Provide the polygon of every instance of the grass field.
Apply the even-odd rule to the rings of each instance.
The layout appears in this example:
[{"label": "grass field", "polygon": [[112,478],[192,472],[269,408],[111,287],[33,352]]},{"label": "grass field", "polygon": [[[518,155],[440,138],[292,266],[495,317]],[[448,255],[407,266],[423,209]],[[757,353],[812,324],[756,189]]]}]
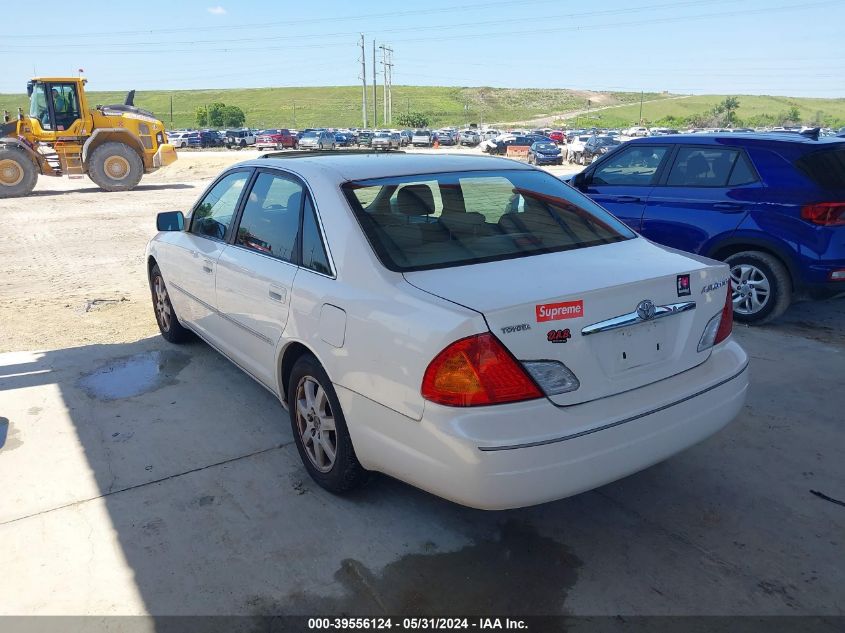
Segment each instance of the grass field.
[{"label": "grass field", "polygon": [[[248,126],[259,127],[362,126],[361,86],[341,86],[337,87],[234,89],[224,90],[160,91],[140,91],[136,94],[135,105],[152,111],[171,128],[194,126],[196,108],[216,101],[238,106],[246,113]],[[517,121],[585,108],[588,99],[595,105],[625,104],[640,100],[639,93],[592,92],[557,89],[520,89],[393,86],[393,119],[401,112],[416,111],[426,114],[434,125],[460,125],[473,122]],[[14,114],[19,106],[28,109],[26,95],[0,94],[0,110],[7,109]],[[91,104],[122,103],[126,93],[104,92],[88,92]],[[383,121],[382,89],[379,85],[377,92],[378,121]],[[369,121],[372,126],[372,87],[368,85]],[[173,99],[173,116],[171,125],[170,108],[171,95]],[[659,94],[648,94],[646,98],[661,98]]]},{"label": "grass field", "polygon": [[[808,123],[818,122],[837,127],[845,125],[845,99],[822,99],[748,95],[738,95],[739,105],[736,115],[739,120],[751,125],[765,123],[759,119],[766,115],[777,117],[787,113],[792,106],[797,107],[801,115],[801,122]],[[665,122],[669,116],[681,119],[711,111],[727,95],[702,95],[643,104],[643,119],[648,124]],[[592,125],[612,127],[627,126],[636,122],[639,117],[639,104],[635,104],[596,112]]]},{"label": "grass field", "polygon": [[[425,113],[434,126],[453,124],[511,122],[527,121],[533,118],[584,110],[589,98],[591,107],[620,106],[596,111],[565,122],[569,125],[610,127],[621,127],[635,124],[639,117],[640,93],[596,92],[558,89],[521,89],[402,86],[393,86],[393,119],[400,113],[410,110]],[[254,127],[272,127],[361,126],[361,88],[356,86],[307,87],[176,91],[138,91],[135,105],[153,111],[170,128],[195,127],[195,112],[198,107],[217,101],[238,106],[246,113],[247,125]],[[740,106],[736,114],[740,121],[752,123],[762,115],[780,116],[795,105],[806,123],[817,121],[838,127],[845,124],[845,99],[820,99],[738,95]],[[665,123],[668,117],[679,119],[711,111],[726,95],[692,96],[680,99],[665,99],[671,95],[646,93],[642,116],[648,124]],[[27,109],[26,95],[0,94],[0,110],[7,109],[14,115],[19,106]],[[89,92],[91,104],[122,103],[126,93],[108,92]],[[382,122],[382,89],[380,85],[377,94],[378,121]],[[372,87],[368,86],[369,122],[372,126]],[[171,96],[173,107],[172,122],[170,114]]]}]

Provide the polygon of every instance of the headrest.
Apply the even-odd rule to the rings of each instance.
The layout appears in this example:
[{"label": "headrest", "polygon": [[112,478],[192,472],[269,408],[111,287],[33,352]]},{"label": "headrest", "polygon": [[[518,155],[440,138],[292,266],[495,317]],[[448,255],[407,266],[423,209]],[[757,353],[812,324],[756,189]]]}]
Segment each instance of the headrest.
[{"label": "headrest", "polygon": [[411,216],[420,216],[433,214],[435,210],[433,193],[430,187],[426,185],[419,184],[417,185],[408,185],[401,188],[398,193],[396,205],[397,211],[401,214]]}]

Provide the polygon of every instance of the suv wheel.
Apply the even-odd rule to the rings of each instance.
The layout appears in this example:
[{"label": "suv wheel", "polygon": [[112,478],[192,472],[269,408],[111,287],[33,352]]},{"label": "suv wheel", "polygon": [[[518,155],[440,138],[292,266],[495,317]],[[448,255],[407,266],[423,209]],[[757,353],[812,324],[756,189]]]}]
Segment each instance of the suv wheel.
[{"label": "suv wheel", "polygon": [[743,251],[730,256],[726,260],[730,268],[734,317],[737,321],[750,324],[761,324],[772,320],[783,314],[791,303],[792,285],[788,271],[782,262],[770,254],[758,251]]}]

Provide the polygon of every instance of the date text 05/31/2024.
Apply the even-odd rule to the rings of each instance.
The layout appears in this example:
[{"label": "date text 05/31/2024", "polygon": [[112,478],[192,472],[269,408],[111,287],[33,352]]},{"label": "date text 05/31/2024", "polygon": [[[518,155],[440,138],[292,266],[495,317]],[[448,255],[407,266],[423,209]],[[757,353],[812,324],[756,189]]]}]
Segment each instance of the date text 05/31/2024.
[{"label": "date text 05/31/2024", "polygon": [[389,630],[395,628],[399,630],[472,630],[528,630],[525,620],[508,618],[442,618],[432,617],[422,618],[360,617],[358,618],[308,618],[308,630]]}]

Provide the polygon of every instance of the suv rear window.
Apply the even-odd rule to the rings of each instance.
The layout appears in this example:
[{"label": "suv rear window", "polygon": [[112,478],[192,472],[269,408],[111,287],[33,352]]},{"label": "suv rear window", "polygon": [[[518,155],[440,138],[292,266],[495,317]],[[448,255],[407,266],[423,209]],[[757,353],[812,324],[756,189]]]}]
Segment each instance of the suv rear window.
[{"label": "suv rear window", "polygon": [[503,170],[493,171],[454,172],[386,178],[346,183],[343,188],[351,207],[376,254],[388,269],[396,271],[413,271],[494,261],[588,247],[630,239],[636,236],[627,227],[589,199],[549,174],[533,170]]},{"label": "suv rear window", "polygon": [[823,189],[845,189],[845,148],[840,149],[816,151],[806,155],[796,161],[795,166]]}]

